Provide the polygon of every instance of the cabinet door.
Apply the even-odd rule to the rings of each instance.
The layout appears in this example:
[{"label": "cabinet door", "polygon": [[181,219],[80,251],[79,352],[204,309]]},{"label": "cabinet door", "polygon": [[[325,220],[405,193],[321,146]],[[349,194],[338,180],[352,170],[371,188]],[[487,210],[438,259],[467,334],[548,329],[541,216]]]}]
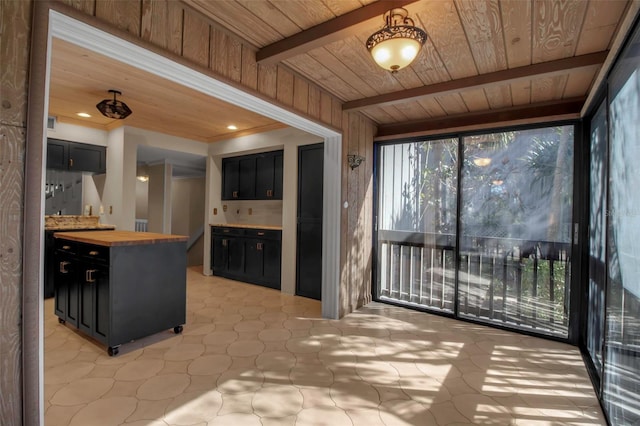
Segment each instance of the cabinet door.
[{"label": "cabinet door", "polygon": [[68,169],[68,144],[66,141],[62,141],[54,139],[47,139],[47,152],[46,167],[49,169],[60,169],[64,170]]},{"label": "cabinet door", "polygon": [[256,199],[256,156],[249,156],[247,157],[241,157],[239,161],[239,199]]},{"label": "cabinet door", "polygon": [[276,153],[274,157],[274,181],[273,198],[282,200],[283,194],[283,152],[281,151]]},{"label": "cabinet door", "polygon": [[275,157],[272,153],[267,153],[265,154],[259,154],[256,160],[256,188],[255,195],[257,199],[270,199],[274,198],[274,179],[275,165],[274,161]]},{"label": "cabinet door", "polygon": [[235,238],[231,237],[227,239],[228,257],[228,271],[230,274],[239,275],[244,274],[244,264],[245,246],[245,242],[244,238]]},{"label": "cabinet door", "polygon": [[80,171],[84,171],[98,173],[106,173],[106,149],[105,147],[76,143],[69,143],[69,170]]},{"label": "cabinet door", "polygon": [[223,237],[219,236],[212,236],[212,269],[214,274],[222,272],[226,272],[227,268],[228,260],[228,247],[227,242],[228,240]]},{"label": "cabinet door", "polygon": [[[58,252],[55,256],[55,261],[51,261],[55,264],[54,273],[55,287],[54,292],[55,296],[54,307],[54,312],[61,320],[70,321],[69,314],[69,298],[70,288],[76,281],[76,260],[69,256]],[[77,310],[77,301],[75,305],[76,312]]]},{"label": "cabinet door", "polygon": [[89,279],[88,272],[91,268],[90,264],[81,261],[78,266],[78,298],[79,302],[78,323],[78,328],[84,333],[91,336],[94,328],[94,295],[93,289],[94,283]]},{"label": "cabinet door", "polygon": [[263,266],[264,262],[263,258],[264,254],[264,241],[253,239],[248,239],[245,243],[245,268],[246,278],[250,281],[261,281],[263,276]]},{"label": "cabinet door", "polygon": [[281,245],[280,241],[266,240],[265,239],[263,249],[263,257],[264,261],[263,270],[263,279],[266,285],[272,288],[281,289]]},{"label": "cabinet door", "polygon": [[90,267],[88,276],[89,280],[93,280],[93,297],[94,319],[94,326],[92,332],[93,337],[104,344],[108,343],[110,319],[109,272],[108,266],[92,264]]},{"label": "cabinet door", "polygon": [[239,195],[239,159],[235,158],[222,159],[222,200],[230,200],[237,199]]}]

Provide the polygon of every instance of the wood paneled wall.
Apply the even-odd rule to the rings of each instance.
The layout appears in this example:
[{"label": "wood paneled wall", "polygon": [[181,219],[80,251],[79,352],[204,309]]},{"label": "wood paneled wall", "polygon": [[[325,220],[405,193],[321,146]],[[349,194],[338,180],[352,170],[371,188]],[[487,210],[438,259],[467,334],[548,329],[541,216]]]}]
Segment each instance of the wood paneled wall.
[{"label": "wood paneled wall", "polygon": [[22,354],[21,318],[22,294],[22,233],[24,193],[24,169],[27,104],[27,88],[29,65],[29,50],[32,3],[27,1],[0,0],[0,185],[0,425],[20,425],[22,417],[22,376],[21,372]]},{"label": "wood paneled wall", "polygon": [[[344,315],[370,301],[371,287],[371,230],[373,139],[376,129],[374,123],[358,113],[343,113],[341,101],[285,67],[276,65],[265,66],[255,63],[255,50],[195,12],[175,0],[143,0],[135,1],[99,0],[64,0],[78,13],[94,17],[106,23],[109,27],[125,31],[142,43],[148,43],[169,56],[187,61],[196,69],[203,70],[282,106],[343,131],[343,168],[342,199],[350,204],[342,213],[340,315]],[[1,90],[0,95],[0,425],[22,425],[22,334],[23,228],[25,188],[24,182],[29,62],[33,1],[0,0],[0,65]],[[350,153],[357,153],[366,157],[364,164],[353,171],[348,167],[345,156]],[[68,6],[51,5],[63,9]]]}]

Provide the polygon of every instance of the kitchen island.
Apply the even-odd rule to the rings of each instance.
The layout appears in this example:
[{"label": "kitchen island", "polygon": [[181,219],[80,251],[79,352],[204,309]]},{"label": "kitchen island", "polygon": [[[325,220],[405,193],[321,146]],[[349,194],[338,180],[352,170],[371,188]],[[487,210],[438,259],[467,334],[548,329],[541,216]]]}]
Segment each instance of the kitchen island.
[{"label": "kitchen island", "polygon": [[43,292],[44,298],[50,298],[54,296],[54,282],[56,262],[55,261],[55,240],[53,236],[54,232],[69,231],[86,231],[115,230],[115,226],[107,224],[100,223],[100,216],[70,215],[47,215],[45,218],[45,240],[44,263],[44,281]]},{"label": "kitchen island", "polygon": [[55,312],[60,322],[72,324],[87,336],[107,346],[109,355],[116,355],[121,344],[173,328],[175,333],[180,333],[186,320],[186,236],[125,231],[54,232],[56,253],[55,292]]}]

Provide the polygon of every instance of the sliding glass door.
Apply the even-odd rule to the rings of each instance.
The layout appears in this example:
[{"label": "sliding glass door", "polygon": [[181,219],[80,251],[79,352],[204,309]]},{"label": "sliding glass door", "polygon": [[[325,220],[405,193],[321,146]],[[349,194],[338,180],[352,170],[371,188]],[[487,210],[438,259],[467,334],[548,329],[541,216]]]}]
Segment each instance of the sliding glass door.
[{"label": "sliding glass door", "polygon": [[463,138],[464,160],[461,176],[460,258],[458,302],[461,316],[564,336],[568,334],[568,294],[570,277],[571,241],[571,218],[573,191],[573,126],[554,127],[468,136]]},{"label": "sliding glass door", "polygon": [[[568,332],[573,183],[573,125],[542,128],[382,145],[378,147],[376,224],[377,230],[376,299],[532,331],[566,337]],[[462,151],[463,164],[458,158]]]},{"label": "sliding glass door", "polygon": [[379,147],[379,159],[377,213],[378,225],[377,294],[379,299],[454,313],[455,244],[458,147],[458,139],[435,140],[387,145]]}]

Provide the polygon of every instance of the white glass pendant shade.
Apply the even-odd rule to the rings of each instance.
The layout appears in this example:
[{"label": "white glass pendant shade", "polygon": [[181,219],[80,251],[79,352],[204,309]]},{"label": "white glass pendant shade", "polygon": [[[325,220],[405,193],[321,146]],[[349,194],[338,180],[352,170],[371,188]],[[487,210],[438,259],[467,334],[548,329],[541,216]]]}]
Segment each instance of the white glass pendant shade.
[{"label": "white glass pendant shade", "polygon": [[371,53],[375,61],[380,67],[393,72],[404,68],[412,63],[420,50],[421,44],[414,39],[406,38],[393,38],[381,42],[371,49]]}]

